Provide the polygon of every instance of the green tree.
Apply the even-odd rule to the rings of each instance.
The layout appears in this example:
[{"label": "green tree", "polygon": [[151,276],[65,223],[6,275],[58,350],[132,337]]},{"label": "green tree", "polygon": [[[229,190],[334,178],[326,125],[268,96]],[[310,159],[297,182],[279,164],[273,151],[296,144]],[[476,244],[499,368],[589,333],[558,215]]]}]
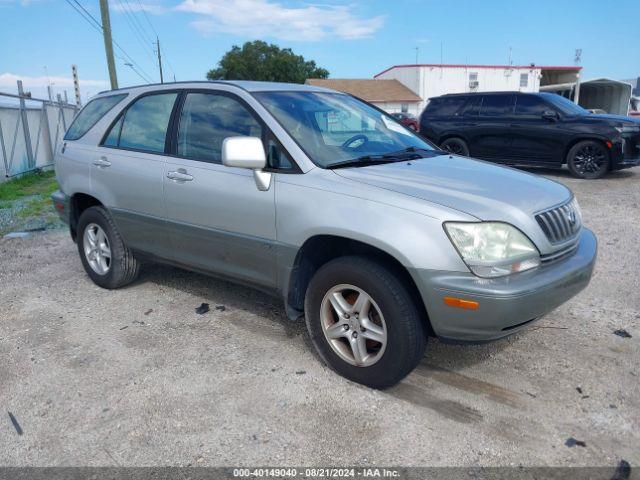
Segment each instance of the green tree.
[{"label": "green tree", "polygon": [[294,54],[292,50],[288,48],[281,49],[276,45],[261,41],[245,42],[241,49],[236,44],[223,56],[217,67],[209,71],[206,76],[210,80],[246,80],[269,81],[296,83],[304,83],[307,78],[328,78],[329,72],[325,69],[318,67],[314,61],[306,61],[303,56]]}]

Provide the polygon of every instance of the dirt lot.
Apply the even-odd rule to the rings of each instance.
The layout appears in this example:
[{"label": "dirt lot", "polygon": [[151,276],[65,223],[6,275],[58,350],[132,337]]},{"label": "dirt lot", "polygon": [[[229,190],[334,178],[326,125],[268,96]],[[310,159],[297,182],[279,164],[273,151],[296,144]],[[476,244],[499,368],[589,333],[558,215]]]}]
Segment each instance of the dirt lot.
[{"label": "dirt lot", "polygon": [[[541,172],[573,188],[583,208],[585,223],[599,235],[600,249],[596,273],[588,289],[526,331],[496,343],[479,346],[450,346],[431,339],[422,365],[398,386],[386,391],[372,391],[342,379],[323,366],[314,355],[303,324],[287,321],[280,302],[245,288],[168,267],[148,266],[137,283],[119,291],[105,291],[92,284],[83,271],[74,245],[64,231],[33,234],[29,239],[0,239],[0,465],[396,465],[616,465],[620,459],[640,465],[640,394],[638,373],[640,346],[640,169],[615,173],[601,181],[577,181],[562,173]],[[204,316],[193,312],[204,301],[212,307]],[[587,443],[585,447],[564,445],[570,436]],[[621,338],[612,332],[625,328],[634,338]]]}]

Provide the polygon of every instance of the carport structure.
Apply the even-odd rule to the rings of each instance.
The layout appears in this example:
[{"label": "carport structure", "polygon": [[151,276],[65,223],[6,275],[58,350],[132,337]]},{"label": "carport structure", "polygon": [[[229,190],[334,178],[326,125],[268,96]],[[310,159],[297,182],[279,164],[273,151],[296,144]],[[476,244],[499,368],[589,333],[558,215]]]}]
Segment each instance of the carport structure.
[{"label": "carport structure", "polygon": [[601,109],[611,114],[628,115],[629,108],[632,91],[632,85],[626,82],[614,80],[606,78],[598,78],[578,83],[579,82],[573,82],[545,85],[540,87],[540,91],[554,92],[577,102],[581,106],[587,109]]}]

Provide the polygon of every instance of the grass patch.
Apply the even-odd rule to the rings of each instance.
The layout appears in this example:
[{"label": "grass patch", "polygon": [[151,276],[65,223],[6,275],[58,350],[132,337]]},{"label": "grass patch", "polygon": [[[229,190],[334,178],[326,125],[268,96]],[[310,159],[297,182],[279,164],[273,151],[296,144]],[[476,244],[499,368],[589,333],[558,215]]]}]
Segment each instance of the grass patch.
[{"label": "grass patch", "polygon": [[53,212],[53,203],[51,199],[47,197],[45,198],[37,197],[28,201],[24,207],[17,212],[17,217],[22,219],[26,219],[40,216],[44,213],[49,213]]},{"label": "grass patch", "polygon": [[48,198],[54,191],[58,189],[58,185],[53,171],[40,171],[38,172],[30,173],[14,179],[9,180],[0,184],[0,205],[6,205],[5,202],[19,199],[26,196],[37,195],[41,195]]}]

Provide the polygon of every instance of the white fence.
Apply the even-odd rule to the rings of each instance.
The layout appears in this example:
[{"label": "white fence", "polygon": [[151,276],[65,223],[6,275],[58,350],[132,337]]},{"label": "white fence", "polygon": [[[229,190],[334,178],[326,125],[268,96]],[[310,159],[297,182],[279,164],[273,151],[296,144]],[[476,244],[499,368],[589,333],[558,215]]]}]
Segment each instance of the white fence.
[{"label": "white fence", "polygon": [[78,110],[76,106],[72,104],[64,103],[60,98],[56,101],[32,98],[24,95],[16,95],[0,92],[0,155],[2,159],[0,166],[0,182],[14,176],[53,165],[54,153],[62,141],[65,132]]}]

